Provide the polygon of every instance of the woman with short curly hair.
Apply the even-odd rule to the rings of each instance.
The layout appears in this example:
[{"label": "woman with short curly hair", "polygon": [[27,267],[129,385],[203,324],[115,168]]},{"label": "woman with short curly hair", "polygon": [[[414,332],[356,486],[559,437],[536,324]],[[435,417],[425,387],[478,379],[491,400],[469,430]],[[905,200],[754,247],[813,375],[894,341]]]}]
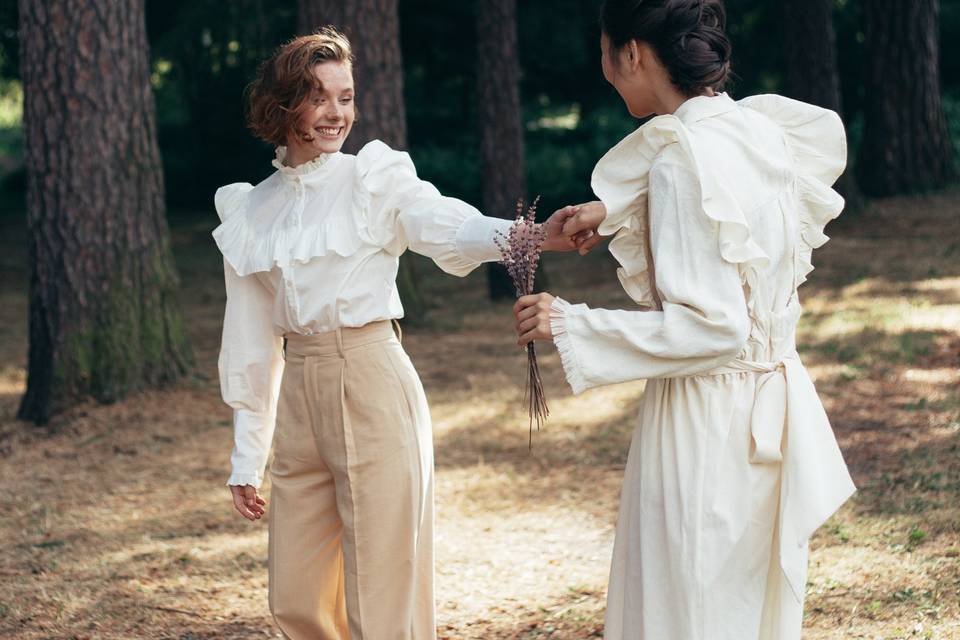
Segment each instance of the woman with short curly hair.
[{"label": "woman with short curly hair", "polygon": [[[228,482],[237,512],[254,521],[266,514],[266,503],[259,494],[271,441],[274,449],[269,527],[269,603],[284,637],[298,639],[428,640],[435,637],[433,582],[433,455],[430,416],[422,385],[392,326],[404,313],[395,283],[400,255],[409,248],[433,259],[444,271],[462,277],[484,262],[499,259],[494,233],[507,230],[511,221],[486,217],[464,202],[443,196],[429,183],[418,178],[409,156],[375,140],[365,145],[356,156],[339,152],[355,119],[350,43],[341,33],[329,27],[285,44],[262,65],[248,92],[250,127],[258,137],[277,147],[274,173],[258,184],[236,183],[218,189],[214,200],[222,222],[213,234],[223,255],[227,296],[219,368],[223,398],[234,410],[233,472]],[[547,249],[572,249],[560,235],[564,214],[547,221]]]}]

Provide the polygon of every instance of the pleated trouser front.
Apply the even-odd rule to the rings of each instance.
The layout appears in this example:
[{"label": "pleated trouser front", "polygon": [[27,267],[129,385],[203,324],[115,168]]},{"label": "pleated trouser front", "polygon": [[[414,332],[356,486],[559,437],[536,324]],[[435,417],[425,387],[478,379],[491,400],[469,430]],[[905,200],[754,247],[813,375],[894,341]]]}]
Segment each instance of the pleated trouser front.
[{"label": "pleated trouser front", "polygon": [[284,636],[296,640],[424,640],[436,638],[433,587],[433,461],[431,423],[422,384],[388,321],[309,336],[288,333],[274,440],[274,455],[270,470],[272,485],[269,513],[269,606]]}]

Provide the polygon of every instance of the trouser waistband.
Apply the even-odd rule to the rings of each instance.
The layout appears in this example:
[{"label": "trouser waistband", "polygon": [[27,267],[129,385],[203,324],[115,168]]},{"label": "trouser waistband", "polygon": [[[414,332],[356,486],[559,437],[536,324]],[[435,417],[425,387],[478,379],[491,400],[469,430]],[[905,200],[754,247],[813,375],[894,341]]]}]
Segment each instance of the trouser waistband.
[{"label": "trouser waistband", "polygon": [[342,327],[331,331],[308,335],[293,333],[284,334],[284,352],[286,356],[304,356],[342,355],[347,351],[370,344],[400,338],[399,326],[396,321],[384,320],[370,323],[361,327]]}]

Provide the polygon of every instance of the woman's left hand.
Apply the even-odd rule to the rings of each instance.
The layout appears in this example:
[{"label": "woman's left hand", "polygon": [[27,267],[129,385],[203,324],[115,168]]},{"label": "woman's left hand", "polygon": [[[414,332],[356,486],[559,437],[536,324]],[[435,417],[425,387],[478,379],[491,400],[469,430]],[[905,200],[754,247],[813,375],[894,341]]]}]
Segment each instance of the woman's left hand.
[{"label": "woman's left hand", "polygon": [[544,292],[520,297],[514,306],[515,326],[518,336],[518,346],[524,346],[535,340],[553,340],[550,317],[551,306],[555,297],[548,293]]}]

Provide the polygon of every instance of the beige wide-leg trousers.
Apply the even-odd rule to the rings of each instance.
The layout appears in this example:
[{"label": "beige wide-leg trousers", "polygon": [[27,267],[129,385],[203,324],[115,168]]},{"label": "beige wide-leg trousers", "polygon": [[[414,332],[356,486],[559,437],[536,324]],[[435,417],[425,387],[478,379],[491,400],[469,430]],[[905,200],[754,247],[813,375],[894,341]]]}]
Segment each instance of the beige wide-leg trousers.
[{"label": "beige wide-leg trousers", "polygon": [[272,489],[269,510],[269,605],[284,637],[297,640],[429,640],[436,637],[433,589],[433,462],[431,423],[422,384],[388,321],[308,336],[288,333],[271,468]]}]

